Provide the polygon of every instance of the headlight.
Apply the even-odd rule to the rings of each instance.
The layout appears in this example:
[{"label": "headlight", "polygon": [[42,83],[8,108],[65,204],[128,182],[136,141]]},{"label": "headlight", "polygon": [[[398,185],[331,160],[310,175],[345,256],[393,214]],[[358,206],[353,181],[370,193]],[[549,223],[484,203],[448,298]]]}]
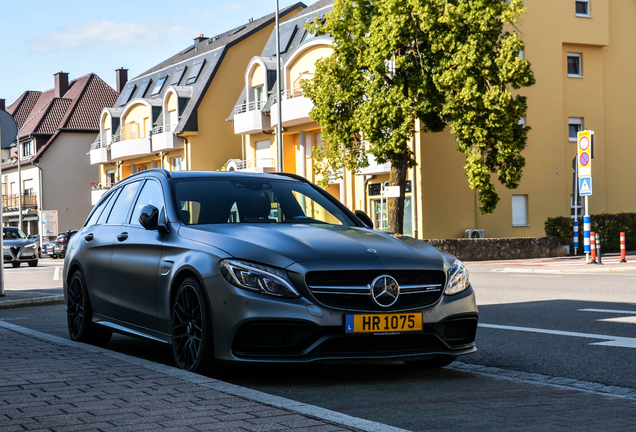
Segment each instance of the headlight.
[{"label": "headlight", "polygon": [[464,263],[459,260],[455,260],[453,264],[448,270],[448,282],[446,288],[444,292],[447,295],[453,295],[461,292],[465,290],[470,286],[468,274],[467,270]]},{"label": "headlight", "polygon": [[286,272],[282,270],[257,264],[233,260],[222,260],[220,263],[220,268],[223,275],[230,283],[240,288],[248,290],[285,298],[298,298],[300,295],[287,278]]},{"label": "headlight", "polygon": [[24,247],[24,249],[32,249],[36,248],[36,244],[35,243],[31,243],[33,244],[30,244]]}]

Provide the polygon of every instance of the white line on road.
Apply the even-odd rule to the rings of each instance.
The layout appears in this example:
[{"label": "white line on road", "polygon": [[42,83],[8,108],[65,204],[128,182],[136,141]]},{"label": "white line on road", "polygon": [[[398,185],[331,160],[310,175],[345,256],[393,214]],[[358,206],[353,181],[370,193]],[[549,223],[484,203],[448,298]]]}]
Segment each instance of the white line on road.
[{"label": "white line on road", "polygon": [[532,328],[513,326],[507,326],[479,323],[478,327],[497,329],[536,333],[562,336],[604,340],[604,342],[600,342],[592,343],[591,345],[609,346],[629,348],[636,348],[636,338],[619,337],[606,335],[592,334],[543,329]]},{"label": "white line on road", "polygon": [[60,267],[56,267],[54,273],[53,280],[61,280],[60,275]]},{"label": "white line on road", "polygon": [[624,310],[619,310],[599,309],[580,309],[577,311],[590,312],[610,313],[615,314],[631,314],[636,315],[636,310],[632,311]]}]

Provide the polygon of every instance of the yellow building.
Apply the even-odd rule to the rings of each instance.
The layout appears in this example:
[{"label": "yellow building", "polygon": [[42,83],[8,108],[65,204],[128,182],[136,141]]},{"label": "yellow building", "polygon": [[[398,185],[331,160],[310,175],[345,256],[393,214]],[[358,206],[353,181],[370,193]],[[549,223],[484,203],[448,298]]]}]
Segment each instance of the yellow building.
[{"label": "yellow building", "polygon": [[[274,13],[211,38],[201,36],[195,39],[194,44],[131,80],[127,82],[127,70],[117,70],[119,98],[114,107],[102,109],[100,120],[100,132],[90,151],[90,163],[100,167],[100,183],[93,186],[92,197],[93,204],[116,182],[136,172],[152,168],[164,168],[170,170],[217,170],[223,168],[227,160],[241,154],[241,137],[234,134],[231,125],[225,120],[244,84],[240,73],[255,53],[262,51],[274,27]],[[280,12],[283,21],[306,7],[301,3],[297,3]]]},{"label": "yellow building", "polygon": [[[460,238],[470,229],[483,230],[486,237],[532,237],[544,235],[544,222],[548,217],[574,214],[572,195],[573,174],[572,161],[576,154],[576,131],[586,129],[595,130],[595,157],[592,162],[593,194],[590,198],[590,213],[636,212],[636,177],[630,169],[636,157],[630,150],[631,119],[636,111],[636,87],[629,78],[636,73],[636,62],[629,46],[635,39],[636,3],[626,0],[553,1],[547,0],[525,0],[526,11],[517,27],[526,48],[520,55],[530,60],[538,84],[522,91],[528,98],[528,114],[521,122],[531,128],[525,152],[526,165],[520,187],[512,191],[498,184],[497,191],[501,199],[494,214],[481,216],[476,192],[470,189],[463,168],[465,161],[451,133],[426,134],[417,132],[411,143],[419,165],[409,172],[406,197],[405,233],[420,238]],[[329,37],[315,37],[304,30],[304,24],[331,10],[331,1],[322,0],[281,25],[283,160],[282,170],[301,175],[313,181],[311,149],[320,143],[320,126],[308,116],[313,104],[299,89],[300,80],[312,78],[317,59],[331,54]],[[275,131],[278,113],[275,91],[275,37],[273,33],[261,55],[253,58],[245,70],[245,86],[232,115],[235,134],[244,136],[243,159],[230,162],[227,168],[261,172],[277,170]],[[328,190],[350,208],[366,210],[378,229],[385,225],[380,198],[381,184],[389,180],[390,164],[377,165],[371,156],[369,167],[356,174],[346,173],[342,180],[332,182]]]}]

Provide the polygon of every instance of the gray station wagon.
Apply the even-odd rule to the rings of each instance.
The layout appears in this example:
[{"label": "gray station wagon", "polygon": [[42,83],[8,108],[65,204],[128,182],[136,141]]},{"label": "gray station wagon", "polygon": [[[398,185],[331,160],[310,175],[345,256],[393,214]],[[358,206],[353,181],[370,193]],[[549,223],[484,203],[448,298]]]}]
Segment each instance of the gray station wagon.
[{"label": "gray station wagon", "polygon": [[395,236],[373,230],[365,214],[354,214],[327,192],[302,178],[291,174],[255,174],[220,172],[170,172],[163,170],[148,170],[125,179],[103,196],[80,231],[70,240],[64,266],[64,287],[69,331],[71,339],[104,346],[114,332],[156,340],[171,345],[176,364],[183,369],[199,372],[210,370],[218,363],[243,362],[303,362],[337,360],[395,359],[427,368],[450,364],[457,356],[474,352],[478,313],[474,293],[463,262],[411,237]]}]

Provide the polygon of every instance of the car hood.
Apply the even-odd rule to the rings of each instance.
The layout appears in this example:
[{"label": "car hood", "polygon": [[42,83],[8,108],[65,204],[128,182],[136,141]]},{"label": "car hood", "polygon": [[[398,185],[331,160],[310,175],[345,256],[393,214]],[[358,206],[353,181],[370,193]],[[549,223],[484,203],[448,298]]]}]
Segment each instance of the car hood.
[{"label": "car hood", "polygon": [[28,245],[32,244],[35,242],[31,239],[4,239],[3,242],[3,246],[8,247],[24,247]]},{"label": "car hood", "polygon": [[258,262],[278,267],[285,268],[297,262],[320,260],[328,260],[335,262],[347,261],[347,265],[358,267],[379,266],[386,268],[420,268],[443,269],[443,257],[439,251],[426,243],[407,237],[400,239],[387,234],[362,228],[330,225],[284,224],[217,224],[213,225],[181,226],[179,233],[181,237],[200,242],[222,250],[235,258]]}]

